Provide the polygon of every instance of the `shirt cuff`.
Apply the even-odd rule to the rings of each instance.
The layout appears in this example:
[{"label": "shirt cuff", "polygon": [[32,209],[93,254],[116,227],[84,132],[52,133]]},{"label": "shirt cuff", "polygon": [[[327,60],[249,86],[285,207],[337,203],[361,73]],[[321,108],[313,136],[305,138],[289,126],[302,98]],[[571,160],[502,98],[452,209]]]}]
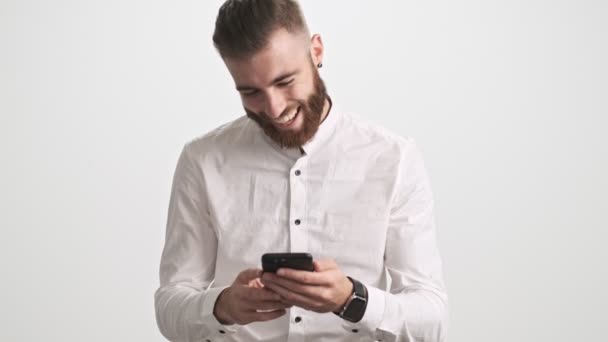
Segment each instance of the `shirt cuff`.
[{"label": "shirt cuff", "polygon": [[379,327],[383,317],[385,308],[385,292],[377,288],[365,285],[368,293],[368,297],[367,306],[363,317],[359,322],[355,323],[343,320],[343,328],[352,334],[366,334],[371,336],[375,339],[382,338],[376,335],[379,333],[378,327]]},{"label": "shirt cuff", "polygon": [[213,336],[224,335],[228,335],[233,334],[237,331],[238,325],[225,325],[219,322],[213,313],[216,301],[223,290],[229,287],[228,285],[224,287],[214,288],[208,288],[205,293],[205,296],[202,308],[202,316],[205,323],[212,332],[214,332]]}]

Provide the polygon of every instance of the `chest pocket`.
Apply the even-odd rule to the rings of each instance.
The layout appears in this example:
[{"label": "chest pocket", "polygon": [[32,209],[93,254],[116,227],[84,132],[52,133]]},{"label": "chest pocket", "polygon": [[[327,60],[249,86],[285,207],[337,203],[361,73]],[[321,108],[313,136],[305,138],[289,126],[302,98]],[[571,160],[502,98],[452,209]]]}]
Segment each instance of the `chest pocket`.
[{"label": "chest pocket", "polygon": [[283,231],[287,226],[288,214],[286,205],[288,192],[287,180],[281,177],[263,174],[250,173],[234,179],[230,182],[226,182],[225,191],[222,202],[214,204],[216,208],[220,208],[217,212],[216,220],[218,225],[220,249],[227,252],[229,259],[246,264],[258,264],[262,251],[274,250],[279,251],[287,248],[287,235]]}]

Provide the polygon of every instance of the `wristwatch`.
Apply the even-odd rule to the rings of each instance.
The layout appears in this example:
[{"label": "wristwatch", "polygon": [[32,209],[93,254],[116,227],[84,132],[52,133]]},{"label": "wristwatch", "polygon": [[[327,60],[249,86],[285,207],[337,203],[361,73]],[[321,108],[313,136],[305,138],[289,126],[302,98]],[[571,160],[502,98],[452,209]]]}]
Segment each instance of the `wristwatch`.
[{"label": "wristwatch", "polygon": [[334,313],[347,321],[355,323],[360,321],[364,316],[367,305],[368,295],[366,287],[360,282],[350,277],[346,277],[351,281],[353,285],[353,293],[346,303],[342,310],[338,313]]}]

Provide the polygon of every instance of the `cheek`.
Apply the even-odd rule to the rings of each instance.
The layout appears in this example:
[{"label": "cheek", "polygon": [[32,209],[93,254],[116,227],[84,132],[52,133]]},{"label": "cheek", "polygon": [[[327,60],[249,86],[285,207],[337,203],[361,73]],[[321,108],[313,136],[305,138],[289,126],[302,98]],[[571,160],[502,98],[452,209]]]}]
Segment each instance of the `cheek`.
[{"label": "cheek", "polygon": [[256,113],[262,112],[261,111],[261,102],[257,96],[255,97],[249,97],[241,96],[241,100],[244,107]]},{"label": "cheek", "polygon": [[294,85],[289,91],[288,94],[289,98],[290,98],[299,102],[303,102],[306,101],[310,93],[309,89],[304,85],[306,84],[296,84],[298,85]]}]

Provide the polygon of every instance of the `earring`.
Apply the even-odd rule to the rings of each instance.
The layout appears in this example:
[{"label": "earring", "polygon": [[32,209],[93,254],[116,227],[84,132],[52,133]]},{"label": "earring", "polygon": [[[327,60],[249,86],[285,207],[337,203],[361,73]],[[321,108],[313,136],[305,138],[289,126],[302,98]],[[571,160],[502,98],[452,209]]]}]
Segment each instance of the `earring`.
[{"label": "earring", "polygon": [[323,65],[320,61],[317,65],[318,68],[322,68],[323,66]]}]

